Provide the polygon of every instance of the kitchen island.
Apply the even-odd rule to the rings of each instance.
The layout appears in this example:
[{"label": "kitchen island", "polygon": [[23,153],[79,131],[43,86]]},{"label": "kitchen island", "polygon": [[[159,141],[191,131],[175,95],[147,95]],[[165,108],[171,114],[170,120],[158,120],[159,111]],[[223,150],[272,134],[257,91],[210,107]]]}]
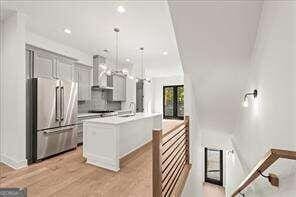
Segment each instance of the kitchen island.
[{"label": "kitchen island", "polygon": [[84,141],[83,146],[83,156],[87,159],[87,163],[91,164],[114,171],[120,171],[120,159],[141,147],[152,140],[152,129],[162,129],[162,113],[137,113],[136,115],[124,117],[116,116],[90,119],[83,121],[83,137]]}]

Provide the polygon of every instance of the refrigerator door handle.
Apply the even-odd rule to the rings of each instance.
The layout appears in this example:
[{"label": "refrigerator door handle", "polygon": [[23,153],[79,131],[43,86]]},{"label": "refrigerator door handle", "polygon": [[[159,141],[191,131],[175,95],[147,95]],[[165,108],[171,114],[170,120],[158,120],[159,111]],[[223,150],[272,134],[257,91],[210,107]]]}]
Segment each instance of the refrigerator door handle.
[{"label": "refrigerator door handle", "polygon": [[58,108],[59,107],[58,104],[58,93],[59,87],[57,87],[59,86],[55,87],[55,121],[58,122],[59,121]]},{"label": "refrigerator door handle", "polygon": [[61,119],[62,122],[64,119],[64,88],[62,85],[61,89],[60,102]]},{"label": "refrigerator door handle", "polygon": [[63,127],[61,128],[48,131],[44,131],[44,134],[48,134],[46,135],[52,134],[56,134],[66,132],[73,131],[71,130],[75,128],[75,126],[71,126],[69,127]]}]

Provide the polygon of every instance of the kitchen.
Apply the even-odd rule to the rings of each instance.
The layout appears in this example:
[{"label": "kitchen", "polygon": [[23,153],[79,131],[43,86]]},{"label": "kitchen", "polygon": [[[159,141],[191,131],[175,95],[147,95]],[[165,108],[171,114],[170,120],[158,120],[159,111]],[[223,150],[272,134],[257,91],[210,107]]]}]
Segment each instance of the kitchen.
[{"label": "kitchen", "polygon": [[[119,159],[125,156],[148,143],[151,139],[151,131],[155,128],[162,128],[162,118],[161,113],[147,113],[148,106],[142,106],[149,103],[144,103],[144,88],[151,86],[151,81],[145,78],[134,78],[128,74],[128,70],[107,70],[106,58],[99,55],[93,55],[93,67],[77,63],[75,59],[71,58],[30,45],[26,45],[27,72],[27,100],[29,101],[27,107],[27,146],[27,159],[29,164],[37,162],[64,152],[75,149],[79,145],[83,145],[83,151],[88,163],[97,164],[98,166],[119,171]],[[95,143],[102,145],[94,148],[100,150],[112,150],[108,147],[109,141],[103,137],[104,133],[98,134],[98,139],[93,142],[94,137],[85,137],[91,135],[87,125],[91,122],[112,123],[117,124],[119,118],[123,122],[132,122],[131,128],[126,130],[131,131],[133,128],[138,134],[144,133],[135,137],[134,132],[125,137],[123,148],[125,152],[120,155],[112,156],[117,158],[117,162],[116,167],[110,168],[98,161],[94,163],[94,157],[98,158],[89,147],[93,147]],[[157,117],[152,119],[152,125],[146,124],[147,120],[142,123],[143,127],[136,127],[137,122],[151,117]],[[134,138],[139,138],[137,142],[129,142]],[[140,48],[142,59],[144,54],[143,48]],[[104,130],[101,128],[94,129],[98,131]],[[115,138],[110,141],[117,141]],[[140,69],[144,69],[143,64]],[[142,72],[140,76],[145,76]],[[140,86],[142,89],[136,88]],[[107,121],[106,117],[110,117]],[[116,34],[120,33],[115,31]]]},{"label": "kitchen", "polygon": [[[1,46],[3,61],[1,72],[1,173],[3,164],[8,167],[10,172],[45,165],[56,160],[58,168],[65,168],[69,165],[78,165],[75,160],[62,165],[60,159],[72,155],[78,155],[87,165],[80,166],[82,172],[86,166],[88,170],[100,171],[104,169],[115,171],[119,175],[125,171],[120,164],[123,159],[147,146],[152,138],[152,130],[163,126],[163,87],[173,85],[184,85],[182,68],[171,25],[168,21],[168,9],[165,3],[159,1],[159,6],[145,7],[125,4],[126,13],[118,13],[118,3],[96,2],[94,7],[90,2],[83,5],[79,11],[73,2],[61,2],[64,6],[53,3],[47,8],[40,2],[6,2],[0,11],[3,11],[1,31],[4,42]],[[155,21],[160,21],[158,33],[154,30]],[[57,167],[53,166],[47,168],[52,172]],[[107,14],[110,21],[102,20]],[[82,32],[81,24],[87,24]],[[143,158],[149,162],[149,154]],[[91,19],[93,23],[85,23]],[[151,42],[151,38],[155,38],[155,42]],[[12,119],[16,124],[10,124]],[[129,14],[135,13],[138,17]],[[63,172],[68,172],[66,168]]]}]

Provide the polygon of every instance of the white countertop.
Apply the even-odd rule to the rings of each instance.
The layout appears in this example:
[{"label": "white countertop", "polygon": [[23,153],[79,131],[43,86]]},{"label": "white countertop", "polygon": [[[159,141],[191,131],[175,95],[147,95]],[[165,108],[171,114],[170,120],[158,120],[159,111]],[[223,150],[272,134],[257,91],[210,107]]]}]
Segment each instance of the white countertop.
[{"label": "white countertop", "polygon": [[160,113],[138,113],[134,116],[126,117],[112,116],[108,117],[96,118],[91,119],[83,120],[83,122],[90,123],[108,124],[112,124],[115,125],[124,123],[128,122],[142,119],[146,118],[150,118],[156,116],[163,115]]},{"label": "white countertop", "polygon": [[98,116],[101,114],[97,113],[78,113],[77,117],[79,118],[93,116]]}]

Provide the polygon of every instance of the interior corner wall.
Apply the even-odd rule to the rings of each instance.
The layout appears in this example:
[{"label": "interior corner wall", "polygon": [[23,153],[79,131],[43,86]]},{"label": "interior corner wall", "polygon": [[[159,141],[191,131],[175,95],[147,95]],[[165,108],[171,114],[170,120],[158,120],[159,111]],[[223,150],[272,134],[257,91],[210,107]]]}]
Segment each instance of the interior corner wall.
[{"label": "interior corner wall", "polygon": [[[245,163],[248,169],[252,169],[264,156],[271,148],[283,149],[296,151],[296,134],[295,130],[296,118],[296,63],[296,42],[295,37],[296,19],[295,15],[296,11],[296,1],[264,1],[261,18],[259,25],[255,47],[253,51],[249,81],[246,87],[246,93],[256,88],[258,89],[258,97],[255,102],[252,98],[248,108],[242,108],[240,119],[237,129],[234,133],[233,138],[233,143],[237,145],[239,156]],[[290,197],[295,196],[296,190],[296,169],[295,162],[288,162],[284,164],[278,162],[268,169],[266,173],[270,172],[277,173],[280,177],[280,188],[274,191],[266,182],[256,185],[257,196],[281,196]],[[236,181],[235,186],[239,184],[245,176],[231,178]],[[233,177],[236,174],[232,173]]]},{"label": "interior corner wall", "polygon": [[21,168],[27,165],[26,156],[26,96],[25,63],[25,26],[26,20],[25,16],[16,12],[0,23],[3,35],[2,43],[1,75],[1,119],[1,140],[2,162],[16,169]]},{"label": "interior corner wall", "polygon": [[153,83],[153,87],[152,96],[153,97],[152,102],[152,111],[156,113],[163,113],[163,88],[164,86],[175,85],[184,85],[184,77],[182,74],[181,76],[177,76],[163,77],[152,78]]},{"label": "interior corner wall", "polygon": [[185,73],[184,76],[184,113],[190,117],[189,121],[190,121],[189,129],[190,135],[190,162],[192,165],[189,175],[182,193],[182,197],[188,197],[203,196],[202,191],[203,175],[203,171],[202,160],[199,158],[203,158],[203,151],[201,141],[202,137],[200,128],[199,127],[199,121],[196,110],[198,106],[196,104],[196,94],[194,85],[192,81],[191,75]]}]

